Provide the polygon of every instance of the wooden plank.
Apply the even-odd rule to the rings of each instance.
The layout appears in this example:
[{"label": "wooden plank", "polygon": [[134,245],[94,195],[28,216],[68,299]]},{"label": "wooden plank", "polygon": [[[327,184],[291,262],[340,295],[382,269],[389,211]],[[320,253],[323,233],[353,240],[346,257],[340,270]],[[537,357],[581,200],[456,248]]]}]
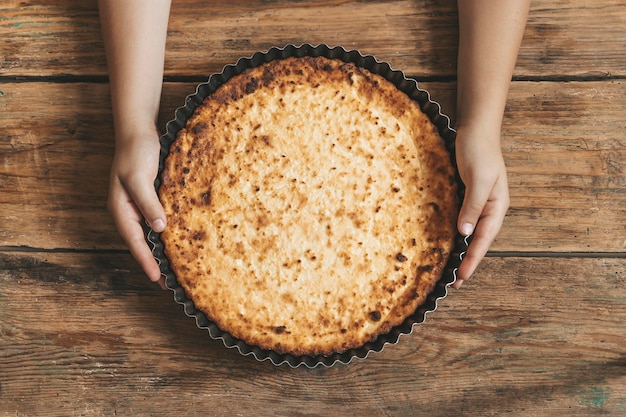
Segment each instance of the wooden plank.
[{"label": "wooden plank", "polygon": [[511,209],[495,246],[495,250],[510,250],[605,251],[625,252],[626,245],[626,126],[623,106],[616,104],[626,102],[626,83],[617,82],[561,83],[514,83],[507,108],[503,130],[503,147],[511,192]]},{"label": "wooden plank", "polygon": [[313,415],[341,416],[477,416],[496,415],[519,416],[564,416],[621,415],[626,408],[626,359],[621,338],[626,330],[626,263],[618,259],[488,258],[472,281],[440,302],[438,310],[396,345],[351,364],[312,370],[260,363],[209,339],[172,299],[172,295],[147,282],[128,255],[0,252],[0,415],[159,415],[166,409],[168,415]]},{"label": "wooden plank", "polygon": [[0,191],[0,246],[12,245],[48,248],[79,248],[86,249],[123,247],[106,208],[108,173],[114,149],[112,121],[106,85],[94,84],[58,84],[19,83],[0,85],[2,92],[0,96],[0,123],[3,127],[0,133]]},{"label": "wooden plank", "polygon": [[[302,42],[340,45],[374,55],[415,76],[453,77],[455,72],[457,39],[458,34],[456,2],[446,1],[306,1],[229,1],[199,2],[195,0],[173,1],[166,58],[166,74],[172,76],[203,76],[220,70],[225,65],[233,63],[239,58],[270,47]],[[626,75],[623,41],[626,37],[626,16],[622,0],[553,0],[532,3],[524,44],[520,52],[516,77],[601,77]],[[30,3],[10,0],[0,4],[0,37],[2,41],[0,57],[0,76],[61,76],[67,74],[82,76],[102,76],[107,74],[95,0],[80,2],[69,0]]]},{"label": "wooden plank", "polygon": [[98,16],[96,0],[84,1],[61,0],[50,2],[35,2],[3,1],[0,5],[0,37],[3,41],[0,47],[0,75],[17,76],[42,76],[72,74],[106,74],[106,63]]},{"label": "wooden plank", "polygon": [[[207,66],[213,72],[221,69],[223,65],[234,63],[240,56],[249,56],[258,51],[264,51],[274,46],[308,43],[315,44],[341,45],[348,49],[356,49],[390,62],[392,66],[416,75],[450,76],[455,74],[458,19],[455,2],[443,1],[370,1],[366,2],[321,0],[304,2],[283,1],[229,2],[216,2],[211,11],[193,1],[174,3],[167,47],[166,64],[168,73],[186,73],[178,62],[185,61],[195,74],[206,74]],[[206,51],[206,54],[189,54],[190,46],[193,50]]]},{"label": "wooden plank", "polygon": [[[500,235],[492,248],[496,251],[545,251],[624,252],[626,245],[626,140],[624,136],[626,108],[614,104],[626,102],[626,82],[553,83],[515,82],[512,87],[503,132],[503,145],[509,176],[512,204]],[[3,127],[0,143],[0,246],[26,246],[47,248],[124,249],[105,207],[109,167],[113,152],[112,124],[106,84],[7,83],[2,85],[0,121]],[[185,96],[196,89],[192,83],[167,83],[164,88],[163,103],[159,124],[163,127],[173,117],[175,108],[183,104]],[[443,111],[454,118],[454,83],[422,83],[442,105]],[[23,111],[27,102],[28,112]]]},{"label": "wooden plank", "polygon": [[623,42],[626,37],[626,22],[625,3],[620,0],[582,0],[578,1],[556,0],[548,2],[532,2],[523,43],[518,60],[519,65],[518,74],[526,74],[540,77],[566,75],[602,77],[623,76],[626,70]]}]

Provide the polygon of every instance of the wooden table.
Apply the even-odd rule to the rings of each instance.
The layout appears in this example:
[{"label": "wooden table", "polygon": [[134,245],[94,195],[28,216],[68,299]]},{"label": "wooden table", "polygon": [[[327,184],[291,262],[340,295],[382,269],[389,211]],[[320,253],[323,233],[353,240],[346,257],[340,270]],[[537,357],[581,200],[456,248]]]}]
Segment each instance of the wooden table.
[{"label": "wooden table", "polygon": [[[187,317],[169,293],[148,282],[119,238],[105,206],[113,137],[105,62],[95,1],[26,2],[4,0],[0,5],[0,416],[207,416],[626,416],[626,9],[623,0],[550,0],[533,2],[503,125],[503,147],[508,168],[512,203],[502,231],[474,278],[458,291],[452,291],[414,332],[386,350],[346,365],[315,369],[279,367],[244,356],[212,340]],[[175,0],[169,30],[160,127],[164,126],[195,85],[239,57],[287,43],[328,43],[372,54],[415,77],[454,121],[457,15],[455,1],[219,1]]]}]

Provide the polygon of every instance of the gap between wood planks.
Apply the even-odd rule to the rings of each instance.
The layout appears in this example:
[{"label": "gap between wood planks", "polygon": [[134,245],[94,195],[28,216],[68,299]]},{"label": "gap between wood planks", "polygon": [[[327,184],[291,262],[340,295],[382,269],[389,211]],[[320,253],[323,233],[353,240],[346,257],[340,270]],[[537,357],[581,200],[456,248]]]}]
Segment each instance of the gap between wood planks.
[{"label": "gap between wood planks", "polygon": [[0,252],[10,252],[17,253],[15,252],[30,253],[64,253],[87,254],[126,254],[130,255],[130,251],[125,249],[88,249],[66,248],[41,248],[26,246],[0,246]]},{"label": "gap between wood planks", "polygon": [[[59,75],[39,76],[0,76],[0,83],[24,83],[35,82],[58,83],[84,83],[105,84],[109,82],[108,76],[94,75],[82,75],[60,74]],[[626,75],[613,75],[609,73],[599,73],[594,74],[575,76],[529,76],[519,75],[512,78],[512,82],[590,82],[620,80],[626,80]],[[163,82],[175,83],[180,82],[199,83],[206,82],[211,73],[204,75],[193,75],[185,76],[167,75],[163,77]],[[443,76],[405,75],[409,78],[414,79],[419,82],[451,82],[456,81],[456,76]]]},{"label": "gap between wood planks", "polygon": [[[599,258],[626,259],[626,252],[598,252],[566,251],[553,252],[545,251],[491,251],[486,254],[486,257],[493,258],[510,258],[514,257],[523,258]],[[0,252],[44,253],[65,253],[88,254],[126,254],[130,255],[130,251],[123,249],[88,249],[66,248],[41,248],[26,246],[0,246]]]}]

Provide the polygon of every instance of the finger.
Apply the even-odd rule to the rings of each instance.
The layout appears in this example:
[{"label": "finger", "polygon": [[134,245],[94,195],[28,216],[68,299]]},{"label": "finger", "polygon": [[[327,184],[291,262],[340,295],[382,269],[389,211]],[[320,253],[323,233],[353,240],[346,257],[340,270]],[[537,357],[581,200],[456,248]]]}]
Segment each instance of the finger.
[{"label": "finger", "polygon": [[484,234],[481,229],[487,219],[484,218],[478,225],[472,240],[457,272],[457,280],[454,285],[454,288],[458,288],[467,280],[472,276],[479,264],[486,254],[493,240],[491,237]]},{"label": "finger", "polygon": [[465,236],[469,236],[473,234],[492,190],[484,187],[468,187],[459,213],[457,226],[460,233]]},{"label": "finger", "polygon": [[147,244],[143,235],[143,230],[139,224],[135,223],[129,231],[125,239],[132,255],[151,281],[156,282],[160,282],[162,277],[161,274],[160,269],[153,255],[151,250]]},{"label": "finger", "polygon": [[499,202],[489,202],[485,209],[485,212],[478,222],[474,232],[472,240],[457,272],[457,280],[453,286],[458,288],[473,275],[477,267],[487,253],[491,245],[497,236],[503,222],[508,206],[506,200]]},{"label": "finger", "polygon": [[145,239],[143,229],[141,224],[142,217],[137,208],[128,198],[111,197],[109,204],[109,209],[115,221],[117,230],[122,238],[126,243],[132,255],[151,281],[159,281],[161,277],[160,269]]},{"label": "finger", "polygon": [[159,200],[155,190],[151,183],[146,187],[146,183],[142,182],[137,179],[133,179],[128,181],[125,187],[131,198],[152,229],[156,232],[162,232],[166,225],[166,219],[164,210]]}]

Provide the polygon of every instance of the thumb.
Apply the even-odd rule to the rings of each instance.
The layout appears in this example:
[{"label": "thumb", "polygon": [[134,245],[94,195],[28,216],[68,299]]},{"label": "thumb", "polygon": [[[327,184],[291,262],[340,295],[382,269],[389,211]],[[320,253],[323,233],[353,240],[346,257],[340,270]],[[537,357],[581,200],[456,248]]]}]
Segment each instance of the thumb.
[{"label": "thumb", "polygon": [[466,189],[462,205],[459,213],[457,226],[460,233],[464,236],[468,236],[472,235],[481,216],[490,194],[490,190],[483,187],[476,187],[468,186]]},{"label": "thumb", "polygon": [[156,232],[162,232],[166,225],[166,218],[164,210],[160,202],[152,183],[146,186],[144,184],[128,183],[127,190],[137,207],[152,229]]}]

